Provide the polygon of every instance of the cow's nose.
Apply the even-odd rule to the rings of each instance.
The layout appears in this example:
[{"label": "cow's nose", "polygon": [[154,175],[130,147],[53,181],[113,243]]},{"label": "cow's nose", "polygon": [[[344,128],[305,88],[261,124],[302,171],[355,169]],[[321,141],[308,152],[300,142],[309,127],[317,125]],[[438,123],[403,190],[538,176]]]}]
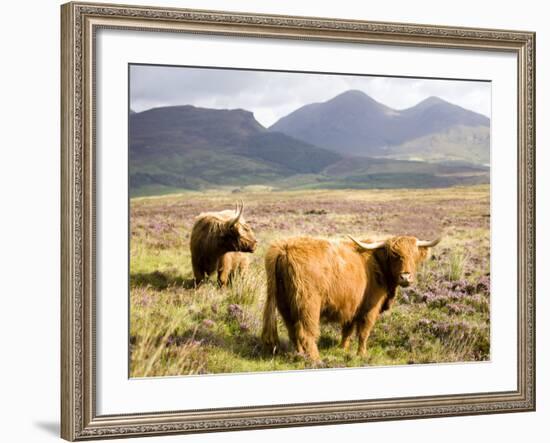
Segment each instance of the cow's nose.
[{"label": "cow's nose", "polygon": [[400,276],[400,284],[403,285],[408,285],[413,282],[413,278],[412,274],[407,272],[408,273],[401,273]]}]

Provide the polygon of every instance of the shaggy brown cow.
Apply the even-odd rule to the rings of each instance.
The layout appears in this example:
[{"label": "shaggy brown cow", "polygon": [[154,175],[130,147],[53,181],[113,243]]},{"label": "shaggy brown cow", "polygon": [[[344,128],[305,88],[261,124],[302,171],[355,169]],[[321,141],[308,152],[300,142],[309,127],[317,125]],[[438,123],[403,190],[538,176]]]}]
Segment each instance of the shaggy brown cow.
[{"label": "shaggy brown cow", "polygon": [[216,212],[201,213],[196,219],[191,232],[190,245],[192,264],[196,284],[200,284],[206,277],[217,271],[219,285],[226,285],[235,271],[247,269],[248,259],[242,252],[250,253],[254,251],[257,243],[253,231],[243,218],[243,205],[240,201],[235,211],[227,210]]},{"label": "shaggy brown cow", "polygon": [[218,263],[218,283],[222,286],[224,286],[231,282],[236,273],[240,273],[241,274],[247,271],[250,263],[249,253],[239,252],[226,252],[220,259]]},{"label": "shaggy brown cow", "polygon": [[378,242],[359,241],[350,237],[351,241],[332,242],[324,239],[301,237],[276,242],[269,247],[265,259],[265,266],[267,274],[267,298],[264,310],[262,340],[273,352],[278,346],[278,336],[276,322],[276,306],[284,321],[291,341],[299,353],[304,353],[315,361],[319,360],[318,342],[320,317],[341,323],[342,331],[341,346],[345,349],[349,348],[350,337],[355,329],[359,338],[358,355],[366,355],[366,342],[380,312],[389,309],[394,302],[397,286],[407,286],[414,282],[417,265],[427,257],[429,247],[436,245],[439,241],[419,241],[416,237],[401,236]]}]

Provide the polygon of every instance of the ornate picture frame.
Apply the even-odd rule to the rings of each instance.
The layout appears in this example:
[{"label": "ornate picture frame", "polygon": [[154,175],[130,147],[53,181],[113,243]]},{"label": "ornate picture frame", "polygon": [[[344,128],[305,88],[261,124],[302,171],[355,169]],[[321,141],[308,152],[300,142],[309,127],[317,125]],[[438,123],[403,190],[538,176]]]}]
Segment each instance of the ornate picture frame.
[{"label": "ornate picture frame", "polygon": [[[61,436],[69,441],[105,438],[317,425],[404,419],[531,411],[535,410],[535,34],[531,32],[462,28],[426,25],[369,22],[335,19],[281,16],[72,2],[61,6],[62,37],[61,44],[62,106],[61,123],[62,157],[61,198],[62,202],[61,393]],[[517,389],[503,392],[486,392],[446,395],[308,403],[136,413],[129,411],[116,415],[98,415],[96,405],[96,251],[98,247],[96,235],[96,114],[95,91],[97,81],[95,68],[96,34],[101,28],[125,31],[169,32],[210,35],[367,44],[375,44],[442,49],[466,49],[512,53],[517,57],[517,113],[518,117],[517,156],[518,211],[517,216]]]}]

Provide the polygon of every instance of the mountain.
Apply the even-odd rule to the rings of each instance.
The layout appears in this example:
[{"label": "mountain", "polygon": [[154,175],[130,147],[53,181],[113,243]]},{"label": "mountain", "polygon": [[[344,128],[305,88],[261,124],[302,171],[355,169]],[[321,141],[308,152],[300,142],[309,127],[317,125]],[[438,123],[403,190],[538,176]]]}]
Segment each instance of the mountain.
[{"label": "mountain", "polygon": [[270,130],[284,133],[304,141],[347,155],[368,155],[373,153],[365,151],[365,146],[376,147],[388,144],[390,135],[388,123],[391,122],[393,110],[371,98],[363,92],[352,90],[341,94],[326,102],[306,105],[284,117],[271,126]]},{"label": "mountain", "polygon": [[153,109],[138,113],[130,114],[129,126],[130,172],[130,191],[132,195],[162,192],[178,189],[197,189],[216,186],[236,186],[265,183],[297,174],[318,173],[327,166],[342,159],[339,154],[317,147],[284,134],[269,131],[257,122],[251,112],[242,109],[220,110],[187,106],[173,106]]},{"label": "mountain", "polygon": [[[488,159],[489,147],[488,137],[483,138],[490,124],[490,120],[482,115],[465,109],[436,97],[430,97],[414,106],[404,110],[396,110],[382,104],[360,91],[349,90],[325,102],[306,105],[282,118],[268,129],[284,133],[298,139],[333,151],[344,155],[377,157],[382,156],[399,156],[402,149],[409,156],[421,158],[424,147],[423,142],[428,141],[424,137],[439,134],[439,140],[448,143],[444,136],[450,130],[457,127],[469,128],[467,135],[486,141],[474,149],[475,155],[470,154],[472,150],[467,137],[457,141],[455,130],[453,145],[457,150],[453,154],[453,158],[476,163],[478,158]],[[416,144],[406,144],[416,139]]]},{"label": "mountain", "polygon": [[239,149],[236,153],[251,159],[259,160],[279,165],[286,168],[289,172],[296,173],[314,173],[322,171],[324,168],[340,160],[341,156],[330,151],[318,148],[300,141],[281,133],[273,132],[264,132],[252,136],[247,139],[243,147]]},{"label": "mountain", "polygon": [[[224,110],[203,108],[188,105],[157,108],[129,114],[129,180],[131,196],[150,195],[222,187],[238,188],[250,185],[266,185],[278,188],[407,188],[440,187],[462,184],[487,183],[489,179],[488,159],[485,153],[490,131],[486,125],[477,126],[479,116],[435,98],[427,100],[412,108],[402,111],[393,110],[358,91],[349,91],[325,103],[309,105],[301,109],[303,118],[297,119],[289,115],[288,125],[307,120],[322,136],[311,133],[310,142],[276,130],[276,125],[268,130],[259,123],[251,112],[241,109]],[[377,155],[365,156],[366,141],[375,148],[368,151]],[[420,122],[430,116],[421,130],[412,122]],[[330,146],[330,138],[341,141],[336,148]],[[464,152],[480,166],[464,159]],[[319,127],[313,124],[320,121],[324,124]],[[336,115],[338,126],[331,118]],[[349,155],[357,150],[361,155]],[[366,120],[365,113],[372,118]]]},{"label": "mountain", "polygon": [[476,128],[478,127],[489,128],[490,124],[490,119],[485,116],[463,108],[445,101],[437,97],[430,97],[412,107],[399,112],[394,121],[400,130],[394,144],[398,144],[413,139],[436,133],[441,133],[451,128],[458,126]]},{"label": "mountain", "polygon": [[490,161],[490,128],[485,126],[471,126],[455,125],[441,132],[434,133],[404,142],[400,145],[390,146],[384,149],[383,157],[404,160],[408,160],[447,163],[452,162],[466,162],[481,165],[488,165]]},{"label": "mountain", "polygon": [[131,148],[138,151],[150,149],[164,149],[171,148],[180,152],[184,151],[201,149],[215,146],[219,149],[226,150],[241,144],[248,136],[266,131],[254,118],[251,112],[239,109],[233,110],[221,110],[202,108],[187,105],[156,108],[139,113],[130,115],[130,126]]}]

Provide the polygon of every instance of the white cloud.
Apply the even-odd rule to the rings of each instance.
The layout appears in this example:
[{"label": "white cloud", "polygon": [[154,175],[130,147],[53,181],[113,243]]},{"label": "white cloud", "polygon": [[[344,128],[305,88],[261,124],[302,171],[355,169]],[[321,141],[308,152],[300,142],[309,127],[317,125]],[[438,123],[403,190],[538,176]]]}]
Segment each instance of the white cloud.
[{"label": "white cloud", "polygon": [[413,106],[429,96],[437,96],[454,104],[490,117],[491,109],[491,83],[478,81],[405,78],[331,74],[315,74],[199,68],[132,65],[130,82],[131,108],[137,111],[163,106],[191,104],[196,106],[223,109],[243,108],[252,111],[258,121],[267,127],[294,110],[306,104],[325,101],[349,89],[362,90],[376,100],[394,109],[403,109]]}]

